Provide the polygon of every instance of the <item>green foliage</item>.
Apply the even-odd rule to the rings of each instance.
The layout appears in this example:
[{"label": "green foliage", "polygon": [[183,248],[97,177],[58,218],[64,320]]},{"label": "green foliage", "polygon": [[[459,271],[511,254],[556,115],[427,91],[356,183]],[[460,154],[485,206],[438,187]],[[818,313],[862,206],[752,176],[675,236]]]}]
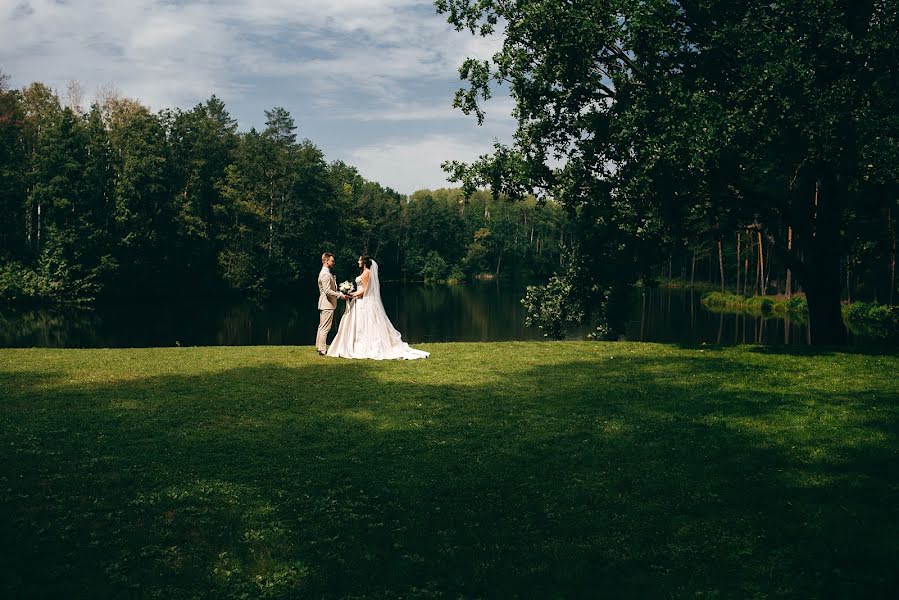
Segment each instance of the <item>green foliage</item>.
[{"label": "green foliage", "polygon": [[466,279],[466,275],[462,268],[458,265],[455,265],[451,268],[446,280],[449,284],[457,284],[462,282]]},{"label": "green foliage", "polygon": [[874,303],[855,302],[846,309],[844,317],[849,328],[854,333],[875,339],[890,340],[899,339],[899,307],[882,305]]},{"label": "green foliage", "polygon": [[449,268],[447,263],[437,252],[432,250],[426,255],[419,273],[425,282],[437,282],[445,280]]},{"label": "green foliage", "polygon": [[760,296],[747,296],[716,292],[708,292],[701,297],[701,304],[710,310],[718,312],[744,312],[757,315],[764,315],[775,314],[780,315],[789,314],[802,317],[807,316],[807,302],[803,296],[795,296],[789,300],[780,297]]},{"label": "green foliage", "polygon": [[[610,270],[628,284],[651,272],[676,250],[695,251],[740,230],[761,231],[811,299],[812,343],[839,342],[843,333],[839,320],[841,248],[849,235],[856,237],[853,253],[865,252],[865,241],[895,234],[894,220],[877,217],[895,207],[899,168],[899,94],[895,93],[899,70],[899,6],[894,2],[833,3],[795,0],[773,3],[735,3],[723,0],[699,3],[623,0],[619,2],[508,2],[501,0],[438,0],[437,9],[458,30],[501,39],[503,45],[489,60],[467,59],[458,70],[467,87],[458,91],[453,105],[483,121],[482,102],[490,98],[495,85],[509,89],[516,105],[517,129],[512,147],[496,143],[494,151],[471,164],[447,163],[444,167],[468,194],[482,186],[515,199],[532,193],[556,199],[576,214],[577,241],[571,249],[596,264],[620,265]],[[595,269],[592,284],[603,286],[612,281]],[[882,261],[888,245],[879,245]]]},{"label": "green foliage", "polygon": [[187,111],[168,109],[156,114],[135,100],[112,98],[82,114],[63,108],[50,87],[35,83],[22,91],[0,88],[0,138],[6,142],[0,150],[0,256],[16,262],[3,277],[0,298],[52,302],[80,302],[91,297],[121,299],[230,293],[244,297],[289,296],[306,287],[319,270],[322,251],[335,252],[338,272],[354,272],[359,254],[372,254],[392,277],[459,281],[480,273],[526,278],[545,275],[558,265],[567,222],[558,204],[539,204],[532,198],[514,205],[481,191],[466,199],[460,189],[421,190],[408,197],[361,177],[355,168],[339,161],[328,164],[321,149],[308,140],[298,141],[294,118],[282,107],[266,111],[266,129],[240,133],[221,100],[215,96]]},{"label": "green foliage", "polygon": [[[749,297],[711,292],[703,295],[701,302],[707,309],[718,312],[743,312],[756,315],[787,314],[792,318],[802,321],[807,318],[808,310],[807,302],[803,296],[795,296],[789,299],[755,296]],[[877,340],[893,340],[899,337],[899,307],[881,305],[876,303],[857,302],[843,306],[842,311],[843,322],[852,333]]]},{"label": "green foliage", "polygon": [[95,300],[100,287],[95,283],[96,273],[85,273],[76,265],[71,264],[63,257],[59,246],[43,252],[35,268],[29,268],[16,261],[10,261],[0,264],[0,301],[11,303],[28,303],[89,304]]},{"label": "green foliage", "polygon": [[522,300],[526,313],[525,322],[526,326],[536,326],[543,330],[544,336],[556,339],[561,339],[565,337],[565,326],[582,322],[584,315],[582,303],[586,294],[585,290],[579,289],[575,286],[570,278],[553,275],[545,285],[527,287],[525,296]]},{"label": "green foliage", "polygon": [[807,313],[808,307],[805,297],[800,295],[793,295],[786,303],[786,308],[788,312],[800,314],[803,313]]}]

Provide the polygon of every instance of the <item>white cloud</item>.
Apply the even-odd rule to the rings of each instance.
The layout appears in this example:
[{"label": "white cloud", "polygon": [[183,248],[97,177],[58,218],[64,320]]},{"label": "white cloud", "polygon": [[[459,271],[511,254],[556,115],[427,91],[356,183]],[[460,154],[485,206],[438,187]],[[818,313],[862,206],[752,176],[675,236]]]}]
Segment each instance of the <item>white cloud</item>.
[{"label": "white cloud", "polygon": [[446,175],[440,167],[442,162],[452,160],[470,161],[492,150],[492,139],[481,142],[473,142],[459,136],[437,134],[418,139],[395,138],[353,150],[350,155],[350,162],[356,166],[364,177],[373,179],[402,193],[411,193],[417,189],[447,187]]},{"label": "white cloud", "polygon": [[[216,93],[241,120],[241,127],[260,126],[264,108],[285,105],[312,134],[312,139],[338,156],[354,155],[366,161],[366,176],[403,189],[440,185],[444,178],[438,164],[456,150],[470,160],[472,148],[489,148],[492,137],[510,132],[510,101],[501,98],[489,104],[487,128],[475,128],[472,119],[451,108],[452,93],[459,85],[457,69],[467,55],[486,59],[499,48],[499,38],[485,39],[454,31],[434,10],[432,0],[201,0],[183,4],[165,0],[77,0],[0,0],[0,67],[18,87],[40,80],[61,91],[69,80],[78,80],[87,91],[110,86],[155,108],[189,107]],[[407,157],[423,171],[397,176],[398,165],[378,158],[365,150],[380,147],[401,156],[410,146],[426,154]],[[342,130],[331,139],[316,138],[330,133],[320,123]],[[371,138],[389,131],[394,142]],[[396,142],[396,138],[421,140],[410,144]],[[448,124],[461,130],[449,137]]]}]

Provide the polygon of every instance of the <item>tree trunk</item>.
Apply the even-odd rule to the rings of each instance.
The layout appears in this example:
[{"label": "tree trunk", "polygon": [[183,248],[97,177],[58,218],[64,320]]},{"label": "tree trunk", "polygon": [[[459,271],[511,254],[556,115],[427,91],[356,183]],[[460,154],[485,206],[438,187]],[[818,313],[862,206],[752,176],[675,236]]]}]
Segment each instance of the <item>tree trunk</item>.
[{"label": "tree trunk", "polygon": [[761,261],[759,257],[761,253],[761,249],[759,247],[758,251],[754,252],[755,257],[756,261],[755,278],[754,288],[754,294],[758,294],[760,287],[760,273]]},{"label": "tree trunk", "polygon": [[696,264],[696,255],[694,251],[692,258],[691,274],[690,283],[691,289],[694,285],[694,281]]},{"label": "tree trunk", "polygon": [[766,293],[764,263],[764,256],[761,230],[758,230],[757,234],[758,238],[758,259],[759,263],[757,271],[759,275],[760,292],[763,297]]},{"label": "tree trunk", "polygon": [[830,179],[819,184],[816,193],[816,202],[817,206],[812,237],[809,242],[809,250],[806,254],[807,261],[804,287],[808,304],[810,343],[814,345],[833,345],[846,343],[846,333],[842,320],[841,310],[840,245],[840,221],[842,213],[842,192],[835,180]]},{"label": "tree trunk", "polygon": [[897,250],[895,224],[892,217],[892,209],[888,208],[888,222],[891,240],[890,263],[890,288],[888,297],[891,307],[894,303],[895,280],[896,268],[896,258]]},{"label": "tree trunk", "polygon": [[273,239],[274,206],[275,201],[273,185],[273,181],[270,181],[270,195],[269,218],[269,231],[268,254],[270,259],[272,255]]},{"label": "tree trunk", "polygon": [[717,242],[718,255],[719,261],[719,266],[720,278],[721,290],[722,294],[725,293],[724,267],[723,260],[723,254],[722,241],[719,239]]},{"label": "tree trunk", "polygon": [[747,230],[747,247],[744,260],[743,294],[744,296],[747,295],[748,285],[748,278],[749,260],[752,248],[751,236],[749,230]]},{"label": "tree trunk", "polygon": [[847,256],[846,261],[846,279],[847,297],[847,301],[850,305],[852,303],[851,296],[851,258]]},{"label": "tree trunk", "polygon": [[[791,269],[788,267],[786,271],[785,294],[788,301],[792,296],[792,276]],[[788,256],[792,251],[792,227],[788,225],[788,237],[787,244]]]},{"label": "tree trunk", "polygon": [[736,261],[736,294],[739,295],[740,293],[740,281],[741,259],[741,233],[737,230]]}]

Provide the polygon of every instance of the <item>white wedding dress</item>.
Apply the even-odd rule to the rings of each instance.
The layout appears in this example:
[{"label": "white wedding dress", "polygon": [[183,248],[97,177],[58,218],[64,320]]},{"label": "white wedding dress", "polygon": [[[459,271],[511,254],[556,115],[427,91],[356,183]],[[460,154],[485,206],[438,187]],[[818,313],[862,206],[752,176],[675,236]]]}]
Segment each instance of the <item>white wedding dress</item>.
[{"label": "white wedding dress", "polygon": [[[369,278],[368,288],[361,298],[347,303],[347,308],[340,322],[337,334],[327,352],[327,356],[357,359],[373,359],[377,360],[404,359],[410,360],[428,357],[430,353],[412,348],[401,339],[401,335],[393,326],[386,314],[381,298],[377,263],[372,261]],[[361,276],[356,278],[356,287],[360,286]]]}]

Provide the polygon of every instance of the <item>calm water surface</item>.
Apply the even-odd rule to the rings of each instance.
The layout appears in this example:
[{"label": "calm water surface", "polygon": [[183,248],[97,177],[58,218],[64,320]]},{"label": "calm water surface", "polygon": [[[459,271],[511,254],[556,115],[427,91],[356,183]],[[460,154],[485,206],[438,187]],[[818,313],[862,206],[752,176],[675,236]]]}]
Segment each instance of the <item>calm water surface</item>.
[{"label": "calm water surface", "polygon": [[[311,289],[309,295],[292,303],[264,304],[134,305],[79,311],[0,309],[0,347],[142,347],[186,345],[313,345],[318,321],[317,290]],[[525,327],[522,304],[523,288],[494,282],[453,286],[383,282],[382,291],[386,312],[405,340],[412,343],[456,341],[496,341],[544,339],[539,329]],[[784,319],[710,313],[699,304],[700,294],[689,290],[649,289],[634,291],[632,312],[623,339],[691,344],[719,344],[752,343],[801,345],[809,342],[806,326]],[[569,339],[583,339],[589,330],[583,327],[569,332]],[[342,301],[336,316],[342,314]]]}]

